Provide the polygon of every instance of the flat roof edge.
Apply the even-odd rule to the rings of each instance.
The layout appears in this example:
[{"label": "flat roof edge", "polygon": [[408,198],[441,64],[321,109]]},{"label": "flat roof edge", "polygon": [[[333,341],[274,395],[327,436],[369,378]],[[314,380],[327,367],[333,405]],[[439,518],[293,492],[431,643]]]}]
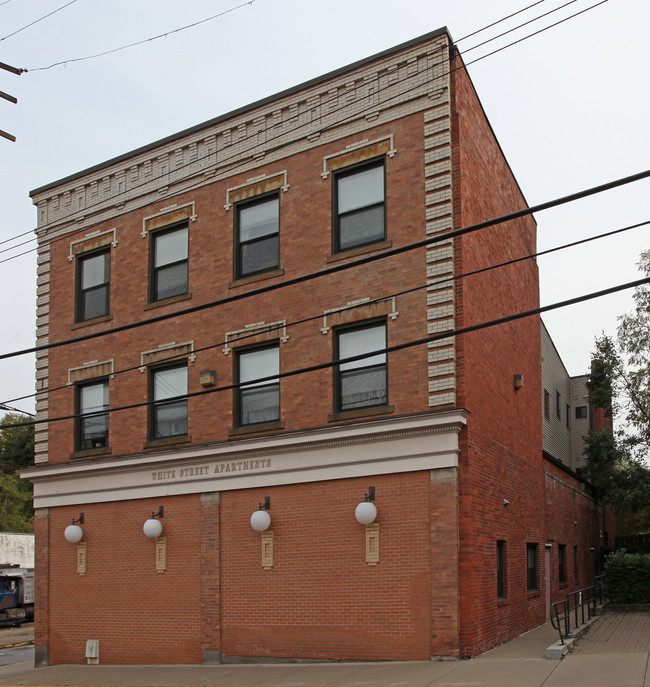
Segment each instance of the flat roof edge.
[{"label": "flat roof edge", "polygon": [[223,114],[113,158],[37,188],[28,193],[31,198],[37,195],[90,174],[97,172],[113,165],[200,131],[259,107],[266,105],[277,100],[366,65],[374,61],[425,42],[444,34],[453,42],[446,25],[436,30],[420,36],[319,76]]}]

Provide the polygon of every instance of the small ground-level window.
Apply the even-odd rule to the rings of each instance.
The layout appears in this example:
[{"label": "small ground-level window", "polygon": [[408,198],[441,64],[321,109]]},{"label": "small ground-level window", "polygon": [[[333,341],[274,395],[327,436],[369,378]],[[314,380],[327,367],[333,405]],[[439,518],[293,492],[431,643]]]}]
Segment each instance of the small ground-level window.
[{"label": "small ground-level window", "polygon": [[537,557],[538,549],[537,544],[527,543],[527,587],[528,591],[534,591],[538,590],[538,568]]},{"label": "small ground-level window", "polygon": [[566,584],[566,545],[558,545],[558,578],[559,584]]},{"label": "small ground-level window", "polygon": [[506,577],[506,542],[500,539],[497,543],[497,595],[499,599],[506,599],[506,583],[505,585]]}]

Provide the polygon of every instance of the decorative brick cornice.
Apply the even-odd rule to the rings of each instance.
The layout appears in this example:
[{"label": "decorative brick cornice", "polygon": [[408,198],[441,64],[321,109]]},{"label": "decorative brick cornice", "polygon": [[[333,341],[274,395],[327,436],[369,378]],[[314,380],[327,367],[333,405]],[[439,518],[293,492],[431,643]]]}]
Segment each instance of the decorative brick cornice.
[{"label": "decorative brick cornice", "polygon": [[448,35],[440,33],[395,52],[384,54],[268,100],[118,159],[33,192],[33,200],[38,208],[38,235],[46,242],[56,237],[91,225],[209,183],[258,168],[263,163],[273,162],[320,144],[363,132],[374,126],[432,106],[447,99],[449,90]]}]

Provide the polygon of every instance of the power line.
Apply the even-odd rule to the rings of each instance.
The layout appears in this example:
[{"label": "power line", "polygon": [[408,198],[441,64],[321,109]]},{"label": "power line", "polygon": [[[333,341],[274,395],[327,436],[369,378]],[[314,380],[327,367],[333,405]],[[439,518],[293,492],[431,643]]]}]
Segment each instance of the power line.
[{"label": "power line", "polygon": [[[392,353],[445,339],[475,332],[484,329],[504,324],[565,307],[581,303],[625,290],[645,285],[650,283],[650,276],[641,279],[569,299],[470,326],[448,331],[375,350],[370,354],[364,353],[275,374],[255,380],[256,384],[335,367],[352,362],[363,360],[375,355]],[[117,407],[94,413],[77,413],[46,419],[0,426],[0,430],[10,427],[27,426],[81,418],[85,418],[160,404],[160,401],[151,400]],[[165,399],[165,404],[173,402],[249,386],[251,382],[231,384],[172,397]]]},{"label": "power line", "polygon": [[587,8],[554,23],[517,40],[512,42],[485,55],[470,61],[464,65],[468,66],[484,59],[489,56],[518,44],[551,28],[553,28],[559,25],[608,2],[608,0],[602,0]]},{"label": "power line", "polygon": [[[457,281],[472,276],[476,276],[489,271],[513,265],[524,261],[538,258],[604,238],[609,237],[650,224],[650,220],[582,239],[531,254],[526,255],[503,262],[481,268],[462,274],[457,274],[421,285],[382,296],[365,301],[361,304],[355,304],[344,307],[339,311],[353,310],[358,307],[370,305],[406,295],[430,288]],[[322,312],[289,323],[270,326],[265,331],[269,332],[293,327],[323,318]],[[70,384],[65,384],[58,387],[53,387],[27,395],[7,400],[6,403],[11,403],[44,395],[69,388]],[[229,343],[225,340],[198,348],[192,349],[192,355],[223,346]],[[120,374],[140,370],[143,365],[139,364],[133,366],[111,371],[111,377]],[[168,357],[157,359],[157,364],[164,363],[178,358],[177,353]],[[236,339],[240,342],[256,336],[258,332],[252,332]]]},{"label": "power line", "polygon": [[[23,415],[27,415],[33,417],[36,416],[32,413],[15,408],[5,403],[0,403],[0,410],[3,410],[11,412],[15,412]],[[6,427],[2,427],[2,429],[4,428]],[[8,425],[11,426],[13,425]]]},{"label": "power line", "polygon": [[[286,129],[273,137],[267,139],[261,143],[255,143],[246,150],[235,153],[230,157],[227,157],[221,160],[221,164],[226,163],[239,157],[243,154],[250,153],[261,146],[268,147],[269,143],[278,138],[281,138],[287,134]],[[83,210],[75,213],[71,213],[68,217],[72,217],[81,213],[87,214],[87,211],[92,208],[101,206],[109,200],[113,199],[122,194],[118,193],[108,198],[105,198],[93,204],[86,206]],[[505,46],[476,59],[472,62],[465,64],[461,64],[457,67],[448,71],[447,74],[450,74],[461,69],[465,69],[467,65],[490,56],[510,46]],[[130,191],[146,186],[168,174],[165,172],[159,176],[137,185],[129,187]],[[177,167],[175,171],[192,166],[210,157],[210,152],[194,161],[188,163],[179,167]],[[412,88],[405,91],[396,96],[384,100],[379,104],[385,104],[398,97],[402,97],[404,94],[421,87],[421,84],[417,83]],[[4,263],[16,258],[21,257],[34,251],[36,247],[35,248],[28,250],[1,260],[0,259],[0,264]],[[232,174],[237,168],[245,165],[250,160],[243,160],[227,169],[227,173]],[[190,191],[199,186],[204,185],[204,180],[202,180],[197,183],[189,186],[181,191],[183,193]],[[36,229],[28,231],[18,235],[13,238],[19,238],[21,237],[37,231],[43,231],[45,227],[37,227]],[[295,132],[302,128],[310,125],[310,123],[302,123],[290,129],[289,133]],[[530,36],[526,36],[509,45],[513,45],[527,39],[529,37],[537,34],[531,34]],[[344,110],[346,106],[345,104],[340,107],[330,112],[330,113]],[[147,201],[141,206],[131,208],[133,211],[149,204]],[[321,105],[316,105],[307,112],[314,112]],[[377,107],[377,103],[373,103],[366,109],[372,109]],[[480,29],[461,39],[461,40],[477,33],[483,30]],[[64,236],[51,242],[52,243],[59,240],[65,240],[69,235]],[[387,90],[389,90],[390,87],[385,87],[377,91],[377,93]],[[434,52],[442,52],[446,46],[442,46]],[[578,15],[573,15],[561,21],[566,21]],[[256,139],[256,136],[253,135],[246,137],[250,139]],[[523,9],[528,9],[539,3],[535,3]],[[324,131],[328,130],[329,126],[325,126],[321,129]],[[356,117],[360,113],[354,113],[350,118]],[[593,6],[582,11],[587,11],[596,6]],[[490,25],[491,26],[504,20],[500,20]],[[37,237],[33,237],[32,241],[37,240]],[[514,28],[519,28],[525,24],[523,24]],[[343,122],[337,122],[336,125],[339,125]],[[61,218],[60,222],[67,218]],[[8,239],[5,241],[10,241],[13,239]],[[601,1],[605,2],[608,0],[603,0]],[[539,33],[544,29],[535,33]]]},{"label": "power line", "polygon": [[48,70],[54,67],[87,60],[93,59],[115,53],[135,46],[154,41],[197,26],[221,17],[241,8],[247,5],[251,5],[257,0],[250,0],[239,5],[207,18],[179,28],[145,39],[99,53],[79,58],[70,59],[57,62],[46,67],[41,67],[29,69],[30,72]]},{"label": "power line", "polygon": [[517,30],[538,20],[556,12],[578,1],[579,0],[569,0],[568,2],[533,18],[495,36],[462,51],[463,55],[496,40]]},{"label": "power line", "polygon": [[460,38],[456,40],[456,44],[457,43],[461,42],[501,23],[511,18],[528,10],[537,5],[542,4],[546,0],[537,0],[537,1],[515,12],[489,24]]},{"label": "power line", "polygon": [[0,355],[1,360],[81,342],[159,322],[223,305],[302,283],[313,279],[331,275],[341,271],[361,266],[466,234],[498,224],[528,216],[541,211],[562,205],[640,180],[650,177],[650,169],[645,171],[530,207],[472,225],[429,237],[425,239],[386,250],[348,263],[344,263],[280,282],[176,311],[77,337],[62,340]]},{"label": "power line", "polygon": [[0,41],[3,41],[23,31],[32,26],[64,9],[74,3],[78,0],[71,0],[68,3],[58,8],[21,28],[1,38],[0,37]]}]

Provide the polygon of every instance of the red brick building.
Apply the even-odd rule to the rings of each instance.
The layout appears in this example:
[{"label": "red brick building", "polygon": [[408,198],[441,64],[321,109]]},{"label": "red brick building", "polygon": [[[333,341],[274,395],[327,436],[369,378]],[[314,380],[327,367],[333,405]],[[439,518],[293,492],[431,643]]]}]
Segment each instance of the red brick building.
[{"label": "red brick building", "polygon": [[[457,336],[457,330],[538,306],[538,273],[534,260],[461,278],[475,270],[535,252],[536,226],[531,216],[455,237],[450,232],[527,206],[466,73],[443,29],[33,191],[39,217],[38,344],[50,344],[37,356],[38,419],[36,465],[29,473],[35,487],[37,553],[36,647],[38,663],[135,663],[201,663],[255,660],[428,660],[432,657],[475,655],[544,622],[550,600],[589,583],[588,549],[598,547],[602,513],[574,473],[542,455],[540,320],[536,316]],[[354,510],[362,501],[372,515],[360,524]],[[263,521],[258,531],[251,526],[251,514]]]}]

